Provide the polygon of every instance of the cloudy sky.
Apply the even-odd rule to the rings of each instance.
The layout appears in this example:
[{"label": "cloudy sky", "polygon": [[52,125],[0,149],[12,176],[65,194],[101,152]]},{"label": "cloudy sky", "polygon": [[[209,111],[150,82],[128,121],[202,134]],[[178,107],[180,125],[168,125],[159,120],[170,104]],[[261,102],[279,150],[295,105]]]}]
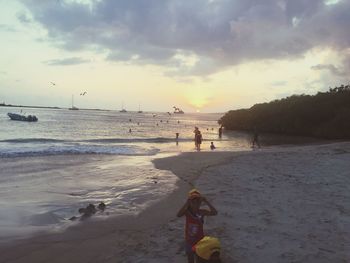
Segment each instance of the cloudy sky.
[{"label": "cloudy sky", "polygon": [[[11,0],[0,0],[0,102],[16,104],[70,107],[72,94],[77,107],[120,109],[123,103],[127,110],[137,110],[140,103],[142,110],[169,111],[175,105],[187,111],[219,112],[246,107],[295,94],[313,94],[341,84],[349,84],[350,62],[350,0]],[[84,97],[79,95],[84,91],[88,91]]]}]

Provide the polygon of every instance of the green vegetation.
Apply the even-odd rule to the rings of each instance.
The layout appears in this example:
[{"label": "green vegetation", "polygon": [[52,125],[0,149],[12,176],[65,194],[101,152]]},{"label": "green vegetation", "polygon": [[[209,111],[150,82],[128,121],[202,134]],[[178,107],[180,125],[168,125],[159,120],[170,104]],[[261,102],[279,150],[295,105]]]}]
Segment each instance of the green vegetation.
[{"label": "green vegetation", "polygon": [[340,87],[330,88],[328,92],[320,92],[315,95],[294,95],[283,99],[277,100],[267,103],[257,104],[248,109],[230,110],[218,121],[226,130],[242,130],[253,131],[255,126],[259,132],[268,132],[292,135],[309,136],[331,139],[350,139],[350,85],[345,86],[341,85]]}]

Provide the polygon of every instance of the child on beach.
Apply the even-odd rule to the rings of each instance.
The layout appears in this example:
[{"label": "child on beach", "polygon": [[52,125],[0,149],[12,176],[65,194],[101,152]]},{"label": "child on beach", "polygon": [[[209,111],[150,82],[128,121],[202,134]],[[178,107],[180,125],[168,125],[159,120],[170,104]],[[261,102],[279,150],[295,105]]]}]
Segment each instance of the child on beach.
[{"label": "child on beach", "polygon": [[213,142],[211,142],[210,149],[212,150],[216,149],[216,148]]},{"label": "child on beach", "polygon": [[[195,252],[193,252],[192,247],[199,241],[204,237],[203,225],[204,223],[204,216],[212,216],[217,215],[217,211],[209,202],[206,198],[202,196],[198,190],[194,189],[188,193],[188,198],[186,202],[176,215],[179,217],[186,216],[185,237],[186,245],[186,252],[188,260],[188,263],[194,263],[195,256]],[[208,205],[209,210],[200,208],[202,204]]]}]

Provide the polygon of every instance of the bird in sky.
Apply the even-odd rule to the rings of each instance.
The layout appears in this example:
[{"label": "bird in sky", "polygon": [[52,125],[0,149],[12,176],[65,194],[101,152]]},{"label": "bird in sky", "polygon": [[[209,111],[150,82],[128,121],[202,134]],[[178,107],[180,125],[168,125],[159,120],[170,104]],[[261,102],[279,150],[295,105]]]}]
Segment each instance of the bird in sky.
[{"label": "bird in sky", "polygon": [[51,82],[50,82],[54,87],[56,84],[57,83]]},{"label": "bird in sky", "polygon": [[85,92],[79,94],[82,96],[86,95],[87,94],[86,90]]}]

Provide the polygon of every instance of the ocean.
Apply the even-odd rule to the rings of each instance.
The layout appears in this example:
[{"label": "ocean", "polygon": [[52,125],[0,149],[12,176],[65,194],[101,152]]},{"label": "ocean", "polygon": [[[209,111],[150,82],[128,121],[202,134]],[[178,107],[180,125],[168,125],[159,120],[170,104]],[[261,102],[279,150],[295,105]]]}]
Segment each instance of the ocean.
[{"label": "ocean", "polygon": [[[166,112],[130,112],[122,113],[118,111],[49,109],[6,107],[0,107],[0,241],[22,237],[43,231],[58,231],[72,224],[70,217],[79,215],[78,209],[92,203],[96,205],[100,202],[108,204],[105,212],[96,214],[95,218],[102,218],[124,214],[136,214],[174,190],[178,179],[170,172],[155,169],[151,161],[154,159],[195,150],[193,139],[193,131],[195,126],[199,127],[203,136],[202,151],[210,151],[210,141],[218,148],[214,151],[240,151],[250,149],[250,135],[237,132],[224,132],[221,139],[218,135],[218,120],[223,114],[170,114]],[[38,116],[39,122],[29,122],[13,121],[7,116],[7,112],[20,113],[21,109],[24,113]],[[175,139],[175,133],[179,133],[179,140]]]}]

